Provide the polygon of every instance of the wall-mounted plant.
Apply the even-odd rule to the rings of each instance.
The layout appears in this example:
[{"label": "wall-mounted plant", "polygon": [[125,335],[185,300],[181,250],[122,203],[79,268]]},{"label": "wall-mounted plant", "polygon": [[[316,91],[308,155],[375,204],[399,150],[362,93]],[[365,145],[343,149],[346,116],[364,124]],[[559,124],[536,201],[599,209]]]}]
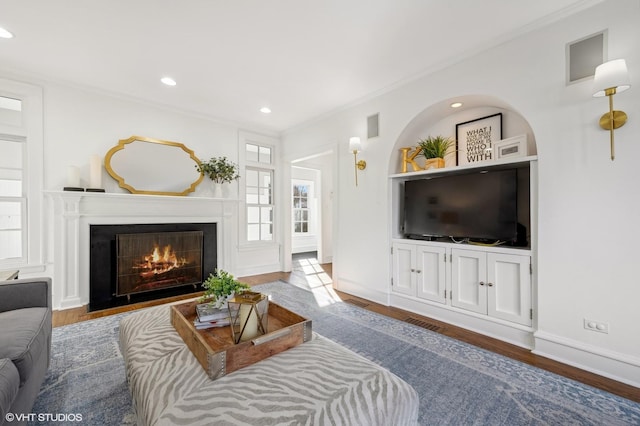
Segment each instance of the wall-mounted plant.
[{"label": "wall-mounted plant", "polygon": [[453,139],[441,136],[436,136],[434,137],[430,136],[426,138],[419,140],[418,145],[421,151],[420,155],[425,157],[426,159],[439,158],[445,159],[444,158],[450,148],[454,145],[455,141]]},{"label": "wall-mounted plant", "polygon": [[197,165],[196,166],[197,171],[208,177],[213,181],[217,183],[228,183],[239,178],[238,168],[237,164],[227,159],[227,157],[213,157],[206,162],[202,162]]}]

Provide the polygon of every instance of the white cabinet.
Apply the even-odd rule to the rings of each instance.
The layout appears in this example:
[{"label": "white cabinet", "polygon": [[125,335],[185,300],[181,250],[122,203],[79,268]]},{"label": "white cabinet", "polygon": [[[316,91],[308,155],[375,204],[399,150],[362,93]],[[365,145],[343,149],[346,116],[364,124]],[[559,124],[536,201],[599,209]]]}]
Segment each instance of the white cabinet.
[{"label": "white cabinet", "polygon": [[393,272],[392,287],[394,292],[412,296],[416,296],[416,279],[415,275],[416,263],[416,246],[412,244],[406,244],[398,243],[393,245],[392,251],[393,253]]},{"label": "white cabinet", "polygon": [[417,296],[420,298],[446,304],[446,250],[442,247],[418,246],[416,251],[417,267],[416,273],[417,281]]},{"label": "white cabinet", "polygon": [[482,252],[467,250],[451,249],[452,268],[451,283],[451,304],[456,307],[483,314],[487,314],[487,293],[485,288],[486,274],[486,253]]},{"label": "white cabinet", "polygon": [[451,302],[452,306],[519,324],[528,326],[532,325],[532,314],[530,260],[530,256],[457,249],[451,249],[452,265],[451,292]]},{"label": "white cabinet", "polygon": [[532,325],[531,258],[529,253],[524,254],[510,253],[508,249],[483,248],[453,248],[453,244],[421,242],[402,242],[398,240],[393,243],[393,271],[392,292],[438,303],[489,317],[527,326]]},{"label": "white cabinet", "polygon": [[[391,285],[388,297],[389,305],[411,312],[478,332],[530,349],[534,340],[537,278],[536,264],[537,220],[537,158],[533,156],[514,159],[498,159],[490,163],[479,163],[447,168],[395,174],[390,176],[390,226],[390,236],[393,252],[391,259]],[[456,239],[459,243],[444,237],[428,241],[408,239],[405,220],[406,183],[412,180],[438,178],[448,175],[480,172],[504,169],[517,169],[517,208],[519,237],[526,235],[526,244],[518,237],[518,246],[469,244],[460,234]],[[425,206],[425,214],[430,221],[432,217]],[[476,211],[472,214],[483,215],[485,211]],[[446,220],[456,219],[447,216]]]},{"label": "white cabinet", "polygon": [[398,243],[393,245],[393,291],[399,293],[417,297],[423,299],[441,303],[446,303],[446,270],[445,266],[446,256],[446,248],[412,244]]},{"label": "white cabinet", "polygon": [[498,318],[528,326],[532,326],[532,268],[530,256],[525,256],[493,253],[489,253],[487,261],[488,283],[488,314],[493,317]]}]

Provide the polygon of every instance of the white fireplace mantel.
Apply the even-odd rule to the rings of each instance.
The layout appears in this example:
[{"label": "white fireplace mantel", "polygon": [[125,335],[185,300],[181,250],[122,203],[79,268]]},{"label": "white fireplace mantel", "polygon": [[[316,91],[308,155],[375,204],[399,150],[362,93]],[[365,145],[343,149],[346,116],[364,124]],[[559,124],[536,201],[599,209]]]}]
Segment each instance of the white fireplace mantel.
[{"label": "white fireplace mantel", "polygon": [[179,223],[217,223],[217,254],[218,268],[233,272],[235,264],[233,249],[236,245],[238,200],[200,197],[162,196],[150,195],[59,191],[45,191],[50,200],[53,213],[53,259],[54,265],[53,296],[53,309],[64,309],[86,305],[89,301],[89,225],[124,224]]}]

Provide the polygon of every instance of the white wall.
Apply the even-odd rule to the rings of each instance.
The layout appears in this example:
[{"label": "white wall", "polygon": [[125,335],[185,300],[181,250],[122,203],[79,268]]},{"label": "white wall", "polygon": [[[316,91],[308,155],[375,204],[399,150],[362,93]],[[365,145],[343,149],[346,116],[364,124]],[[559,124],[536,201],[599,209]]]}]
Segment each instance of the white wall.
[{"label": "white wall", "polygon": [[321,190],[320,197],[321,203],[319,212],[321,217],[320,230],[320,238],[319,242],[318,259],[321,263],[331,263],[333,260],[334,218],[335,214],[334,203],[334,169],[333,164],[334,154],[330,153],[317,157],[312,160],[314,165],[319,168],[321,175],[321,180],[320,184]]},{"label": "white wall", "polygon": [[[43,88],[44,108],[44,191],[61,191],[67,180],[67,166],[78,166],[81,172],[81,186],[89,187],[89,162],[92,155],[97,154],[103,157],[120,140],[135,135],[182,143],[194,151],[198,158],[205,160],[213,156],[225,156],[237,163],[239,159],[239,129],[236,125],[183,114],[169,109],[60,84],[12,75],[4,75],[7,79],[21,81]],[[232,273],[239,276],[280,270],[282,262],[279,236],[268,248],[260,247],[253,251],[250,243],[242,245],[242,256],[239,247],[239,215],[236,216],[232,243],[233,253],[226,254]],[[43,219],[45,231],[41,243],[45,248],[46,275],[55,277],[56,260],[53,246],[55,226],[52,211],[54,207],[50,205]],[[108,193],[129,193],[123,189],[103,170],[103,185]],[[188,197],[211,197],[214,193],[206,178]],[[241,180],[230,184],[226,196],[237,201]],[[166,171],[166,178],[171,179],[172,173],[169,165]],[[160,212],[149,211],[149,217],[157,216]],[[22,273],[23,277],[37,275]],[[198,176],[194,165],[194,177]]]},{"label": "white wall", "polygon": [[[226,156],[234,162],[238,163],[238,129],[232,126],[179,114],[174,112],[125,100],[52,84],[46,84],[44,94],[45,162],[45,190],[61,190],[65,182],[67,164],[80,167],[82,180],[81,185],[88,186],[89,170],[89,159],[92,154],[98,154],[102,156],[120,140],[135,135],[182,143],[194,151],[198,158],[205,160],[213,156]],[[105,173],[102,179],[108,192],[129,192],[118,187],[117,182]],[[206,195],[209,186],[204,182],[193,195]],[[231,184],[233,188],[232,195],[237,196],[237,182]],[[171,170],[167,169],[167,179],[171,179]]]},{"label": "white wall", "polygon": [[[396,143],[409,123],[429,106],[467,95],[485,96],[499,99],[527,120],[535,136],[539,161],[538,301],[536,347],[537,352],[626,382],[640,386],[640,341],[635,325],[640,322],[640,288],[636,274],[635,240],[640,236],[640,192],[636,188],[639,175],[636,159],[640,154],[638,141],[640,109],[640,3],[636,0],[618,0],[606,2],[469,58],[382,95],[337,112],[331,116],[288,131],[283,137],[285,156],[295,151],[319,149],[328,143],[337,143],[339,156],[336,189],[338,193],[338,216],[334,263],[334,280],[338,288],[384,303],[387,299],[390,272],[389,235],[390,215],[388,175],[396,162]],[[626,58],[633,85],[630,90],[616,96],[614,106],[629,113],[629,122],[616,132],[618,156],[613,163],[609,158],[608,133],[598,128],[598,119],[607,109],[607,99],[592,98],[592,80],[565,86],[565,44],[607,28],[609,32],[608,59]],[[361,157],[367,161],[367,169],[361,173],[358,188],[353,184],[353,158],[347,149],[349,136],[360,136],[365,142]],[[366,117],[380,112],[380,137],[366,142]],[[610,333],[604,334],[584,330],[583,318],[609,323]]]}]

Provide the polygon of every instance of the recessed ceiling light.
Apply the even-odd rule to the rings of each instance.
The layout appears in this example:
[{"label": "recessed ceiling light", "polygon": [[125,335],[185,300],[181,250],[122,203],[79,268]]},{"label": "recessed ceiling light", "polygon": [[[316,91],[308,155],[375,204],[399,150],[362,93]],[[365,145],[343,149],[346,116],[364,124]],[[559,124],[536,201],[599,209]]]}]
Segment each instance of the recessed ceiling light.
[{"label": "recessed ceiling light", "polygon": [[460,102],[455,102],[450,105],[451,108],[458,108],[462,106],[464,104]]},{"label": "recessed ceiling light", "polygon": [[14,37],[14,35],[12,33],[5,29],[1,27],[0,28],[0,38],[4,38],[9,39]]},{"label": "recessed ceiling light", "polygon": [[163,77],[161,80],[162,83],[169,86],[174,86],[177,84],[175,80],[169,77]]},{"label": "recessed ceiling light", "polygon": [[264,113],[265,114],[270,114],[272,112],[270,108],[266,107],[262,107],[261,109],[260,107],[260,112]]}]

